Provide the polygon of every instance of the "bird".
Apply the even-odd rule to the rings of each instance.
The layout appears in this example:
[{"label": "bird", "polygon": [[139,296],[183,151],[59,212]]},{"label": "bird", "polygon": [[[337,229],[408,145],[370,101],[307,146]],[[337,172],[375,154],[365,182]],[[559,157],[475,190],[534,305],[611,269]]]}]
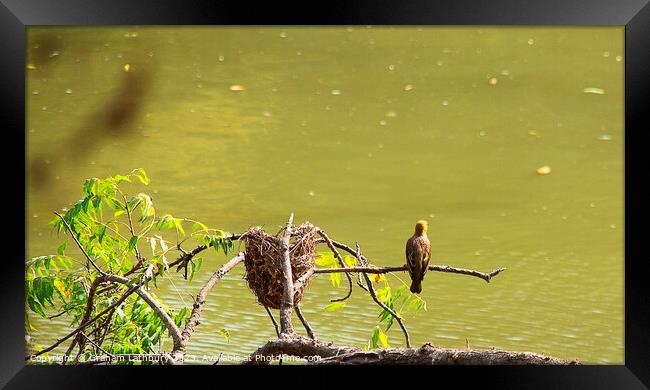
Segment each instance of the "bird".
[{"label": "bird", "polygon": [[406,266],[412,281],[410,291],[417,294],[421,293],[422,289],[421,283],[427,271],[430,258],[431,250],[430,242],[427,236],[428,224],[427,220],[420,220],[416,222],[414,235],[408,239],[406,243]]}]

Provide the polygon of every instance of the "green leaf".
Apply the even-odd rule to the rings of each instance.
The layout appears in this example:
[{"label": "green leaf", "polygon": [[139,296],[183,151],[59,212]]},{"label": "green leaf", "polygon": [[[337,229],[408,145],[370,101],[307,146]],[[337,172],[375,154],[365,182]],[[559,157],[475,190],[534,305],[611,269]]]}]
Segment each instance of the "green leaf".
[{"label": "green leaf", "polygon": [[336,288],[337,288],[340,286],[341,282],[341,277],[340,273],[332,272],[334,273],[330,273],[330,281],[332,286]]},{"label": "green leaf", "polygon": [[103,225],[100,229],[98,236],[98,242],[101,243],[102,243],[106,233],[107,228],[104,226]]},{"label": "green leaf", "polygon": [[174,225],[178,231],[183,235],[181,236],[185,236],[185,234],[184,230],[182,226],[182,219],[178,219],[174,218],[173,221]]},{"label": "green leaf", "polygon": [[353,267],[357,265],[357,258],[352,256],[345,256],[344,259],[345,264],[349,267]]},{"label": "green leaf", "polygon": [[371,338],[371,348],[386,348],[390,347],[388,343],[388,339],[386,335],[379,326],[375,326],[372,333]]},{"label": "green leaf", "polygon": [[65,251],[67,246],[67,240],[66,240],[57,248],[57,252],[60,256],[64,256],[65,255]]},{"label": "green leaf", "polygon": [[131,251],[135,249],[138,241],[139,236],[132,236],[130,240],[129,241],[127,248],[127,251]]},{"label": "green leaf", "polygon": [[196,258],[196,271],[199,271],[201,267],[202,263],[202,259],[203,258],[200,257]]},{"label": "green leaf", "polygon": [[192,232],[197,232],[195,231],[202,230],[207,231],[208,229],[208,227],[202,223],[197,221],[192,225]]},{"label": "green leaf", "polygon": [[151,182],[150,181],[144,169],[140,168],[133,170],[130,175],[136,176],[143,184],[147,185]]},{"label": "green leaf", "polygon": [[189,278],[189,282],[191,282],[193,278],[194,274],[196,270],[196,266],[193,261],[190,261],[190,269],[191,267]]},{"label": "green leaf", "polygon": [[230,333],[227,329],[223,328],[222,328],[219,333],[225,338],[228,343],[229,343],[230,339]]},{"label": "green leaf", "polygon": [[328,305],[324,308],[325,311],[330,312],[332,312],[341,309],[346,306],[347,302],[348,301],[343,301],[341,302],[335,302]]},{"label": "green leaf", "polygon": [[33,297],[29,296],[27,298],[28,304],[31,310],[36,313],[40,315],[41,317],[46,318],[47,316],[44,311],[43,307],[39,302],[35,301]]},{"label": "green leaf", "polygon": [[337,268],[338,264],[337,260],[332,252],[320,252],[317,257],[315,261],[315,263],[318,267],[327,268]]}]

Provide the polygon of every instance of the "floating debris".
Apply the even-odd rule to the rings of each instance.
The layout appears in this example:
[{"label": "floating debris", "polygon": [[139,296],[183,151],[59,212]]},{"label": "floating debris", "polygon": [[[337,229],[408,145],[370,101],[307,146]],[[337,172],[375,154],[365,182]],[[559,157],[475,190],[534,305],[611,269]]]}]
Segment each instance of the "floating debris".
[{"label": "floating debris", "polygon": [[494,77],[489,79],[489,84],[493,86],[497,84],[498,83],[498,79]]},{"label": "floating debris", "polygon": [[244,91],[245,89],[246,88],[242,85],[231,85],[229,88],[230,91]]},{"label": "floating debris", "polygon": [[384,126],[388,123],[384,120],[380,120],[379,123],[381,126]]},{"label": "floating debris", "polygon": [[601,94],[599,95],[605,94],[605,91],[603,89],[599,88],[591,87],[587,87],[589,88],[584,88],[583,92],[586,93],[597,94]]},{"label": "floating debris", "polygon": [[510,75],[510,71],[506,69],[505,69],[501,71],[501,75],[506,76]]},{"label": "floating debris", "polygon": [[450,103],[446,100],[443,100],[441,104],[444,106],[448,106],[449,104]]},{"label": "floating debris", "polygon": [[395,69],[395,65],[392,64],[388,66],[389,71],[394,71]]},{"label": "floating debris", "polygon": [[35,70],[37,69],[36,65],[30,63],[26,65],[26,69],[31,70]]},{"label": "floating debris", "polygon": [[532,39],[528,39],[527,43],[529,44],[527,45],[533,45],[534,43],[534,39],[530,38]]},{"label": "floating debris", "polygon": [[386,113],[386,116],[389,117],[396,117],[397,115],[397,113],[393,111],[390,111]]},{"label": "floating debris", "polygon": [[72,94],[73,90],[72,92],[72,89],[66,89],[65,92],[67,94]]},{"label": "floating debris", "polygon": [[266,112],[263,112],[263,116],[268,117],[272,117],[272,113],[268,111],[264,111]]},{"label": "floating debris", "polygon": [[603,54],[603,57],[608,58],[610,56],[610,52],[609,51],[605,51]]},{"label": "floating debris", "polygon": [[49,56],[51,58],[56,57],[60,55],[60,52],[58,51],[52,51]]},{"label": "floating debris", "polygon": [[331,95],[332,95],[336,96],[341,95],[341,90],[336,89],[332,89],[334,90],[331,90]]},{"label": "floating debris", "polygon": [[603,134],[598,137],[598,140],[605,141],[610,141],[612,139],[611,135],[605,134]]},{"label": "floating debris", "polygon": [[547,175],[551,173],[551,167],[546,165],[537,169],[537,174],[540,175]]},{"label": "floating debris", "polygon": [[414,88],[412,84],[408,84],[404,86],[404,91],[410,91],[414,89],[412,88]]},{"label": "floating debris", "polygon": [[538,132],[535,130],[528,130],[527,135],[528,133],[528,137],[529,136],[539,137],[540,136]]},{"label": "floating debris", "polygon": [[308,194],[309,196],[313,197],[315,196],[315,192],[313,191],[309,191]]},{"label": "floating debris", "polygon": [[485,130],[480,130],[479,132],[479,136],[484,137],[487,135],[487,131]]},{"label": "floating debris", "polygon": [[615,59],[617,62],[621,62],[622,60],[622,56],[618,55],[620,56],[616,56]]},{"label": "floating debris", "polygon": [[131,65],[127,63],[123,65],[123,70],[126,72],[130,72],[131,68]]},{"label": "floating debris", "polygon": [[40,91],[38,90],[33,90],[32,93],[32,95],[39,95],[40,93]]},{"label": "floating debris", "polygon": [[285,31],[281,31],[283,32],[280,32],[279,36],[282,38],[286,38],[288,36],[286,32]]}]

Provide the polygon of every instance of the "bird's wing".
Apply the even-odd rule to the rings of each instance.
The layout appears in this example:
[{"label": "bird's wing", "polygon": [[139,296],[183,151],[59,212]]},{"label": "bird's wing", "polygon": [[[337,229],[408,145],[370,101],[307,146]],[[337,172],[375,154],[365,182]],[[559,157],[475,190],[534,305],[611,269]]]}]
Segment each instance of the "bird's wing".
[{"label": "bird's wing", "polygon": [[422,250],[423,256],[422,261],[423,275],[427,272],[430,259],[431,255],[431,247],[430,242],[427,240],[422,242]]},{"label": "bird's wing", "polygon": [[411,237],[406,244],[406,251],[407,267],[409,272],[412,276],[418,269],[420,265],[420,260],[418,254],[418,248],[416,243],[414,237]]}]

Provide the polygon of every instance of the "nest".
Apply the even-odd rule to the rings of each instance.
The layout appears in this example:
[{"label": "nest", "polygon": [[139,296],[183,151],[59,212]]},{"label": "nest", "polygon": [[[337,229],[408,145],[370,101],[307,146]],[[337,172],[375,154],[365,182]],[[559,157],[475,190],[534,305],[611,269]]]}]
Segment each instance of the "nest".
[{"label": "nest", "polygon": [[[244,277],[247,281],[250,289],[254,292],[260,304],[269,308],[280,309],[283,293],[282,251],[277,237],[269,235],[260,228],[251,228],[243,236],[245,243],[245,257],[244,261],[246,272]],[[314,266],[316,254],[316,229],[310,222],[306,222],[292,230],[289,246],[289,250],[292,273],[292,278],[294,282]],[[299,303],[304,293],[307,283],[306,281],[294,294],[294,305]]]}]

